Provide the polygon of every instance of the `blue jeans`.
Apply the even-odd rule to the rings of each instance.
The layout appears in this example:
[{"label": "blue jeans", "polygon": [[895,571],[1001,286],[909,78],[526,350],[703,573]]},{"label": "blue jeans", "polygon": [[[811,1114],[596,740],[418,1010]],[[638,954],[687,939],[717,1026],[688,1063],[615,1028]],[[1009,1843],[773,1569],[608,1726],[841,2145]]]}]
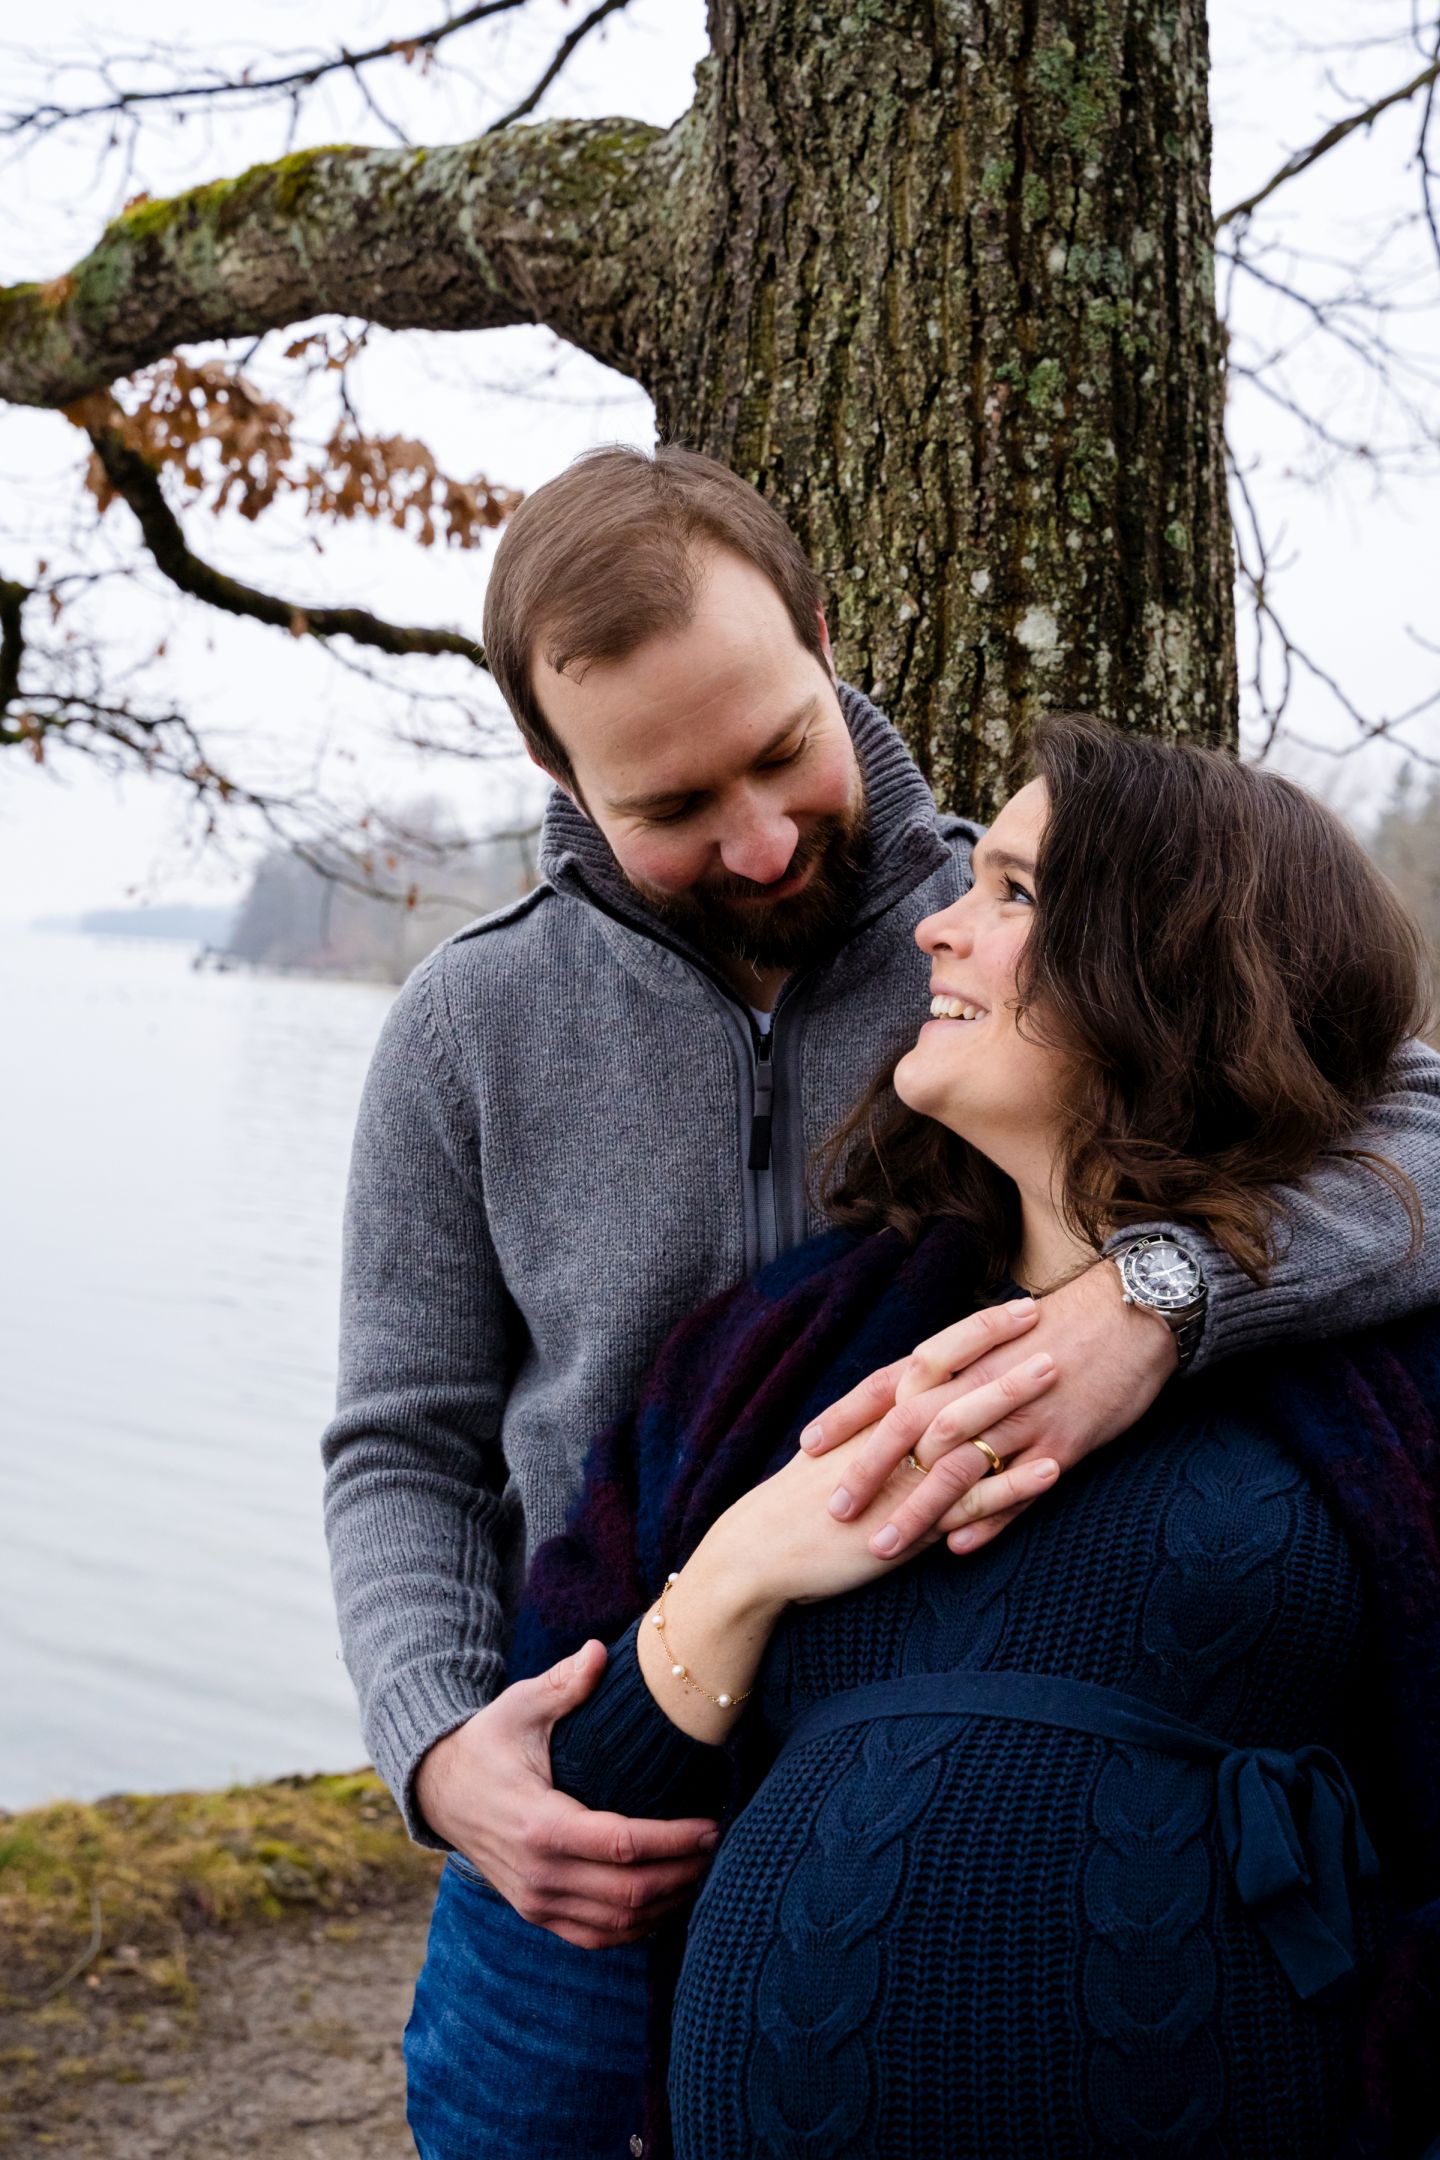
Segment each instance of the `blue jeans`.
[{"label": "blue jeans", "polygon": [[524,1920],[464,1862],[451,1855],[442,1874],[405,2042],[408,2120],[421,2160],[627,2160],[640,2149],[643,2109],[648,1953],[644,1944],[585,1951]]}]

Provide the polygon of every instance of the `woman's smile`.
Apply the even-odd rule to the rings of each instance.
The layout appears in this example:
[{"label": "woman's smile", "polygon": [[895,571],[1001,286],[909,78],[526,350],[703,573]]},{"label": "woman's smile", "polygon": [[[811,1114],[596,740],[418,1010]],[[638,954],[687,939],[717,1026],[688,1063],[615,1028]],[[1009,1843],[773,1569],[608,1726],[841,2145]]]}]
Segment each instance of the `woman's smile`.
[{"label": "woman's smile", "polygon": [[937,993],[931,996],[930,1013],[932,1021],[947,1023],[972,1024],[987,1017],[987,1009],[976,1001],[958,995]]}]

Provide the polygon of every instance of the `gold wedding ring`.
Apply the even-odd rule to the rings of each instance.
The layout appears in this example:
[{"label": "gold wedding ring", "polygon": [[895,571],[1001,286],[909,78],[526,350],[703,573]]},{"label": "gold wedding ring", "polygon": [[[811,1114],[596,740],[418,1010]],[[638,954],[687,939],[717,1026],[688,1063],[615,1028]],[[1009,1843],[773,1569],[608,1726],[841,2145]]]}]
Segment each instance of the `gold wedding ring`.
[{"label": "gold wedding ring", "polygon": [[989,1466],[984,1475],[988,1476],[1000,1472],[1003,1467],[1002,1461],[991,1447],[984,1440],[973,1438],[967,1443],[976,1447],[987,1460]]},{"label": "gold wedding ring", "polygon": [[913,1451],[908,1452],[905,1460],[908,1466],[921,1474],[925,1474],[925,1466],[918,1461]]}]

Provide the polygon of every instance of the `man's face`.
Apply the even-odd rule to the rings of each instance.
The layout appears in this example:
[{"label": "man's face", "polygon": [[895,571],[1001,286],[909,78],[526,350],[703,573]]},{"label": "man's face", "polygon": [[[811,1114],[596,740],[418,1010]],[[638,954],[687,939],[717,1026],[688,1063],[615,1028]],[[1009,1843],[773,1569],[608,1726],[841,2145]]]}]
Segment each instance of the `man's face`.
[{"label": "man's face", "polygon": [[856,897],[865,841],[864,785],[830,670],[800,644],[780,596],[763,574],[743,559],[717,549],[708,554],[696,614],[682,631],[652,640],[621,660],[580,664],[560,675],[537,654],[534,686],[542,708],[572,761],[581,806],[604,836],[625,876],[661,917],[710,954],[774,969],[801,965]]}]

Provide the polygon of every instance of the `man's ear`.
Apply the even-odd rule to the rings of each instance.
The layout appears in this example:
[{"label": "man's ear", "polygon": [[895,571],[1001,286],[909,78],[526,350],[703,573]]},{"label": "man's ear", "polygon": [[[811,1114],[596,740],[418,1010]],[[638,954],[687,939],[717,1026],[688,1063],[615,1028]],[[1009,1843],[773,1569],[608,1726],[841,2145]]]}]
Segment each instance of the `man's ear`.
[{"label": "man's ear", "polygon": [[569,798],[581,815],[591,822],[590,815],[576,784],[563,778],[548,766],[529,743],[524,742],[525,755],[541,774]]},{"label": "man's ear", "polygon": [[838,682],[838,676],[834,661],[826,617],[823,609],[817,609],[817,620],[819,628],[821,650],[824,662],[833,682]]}]

